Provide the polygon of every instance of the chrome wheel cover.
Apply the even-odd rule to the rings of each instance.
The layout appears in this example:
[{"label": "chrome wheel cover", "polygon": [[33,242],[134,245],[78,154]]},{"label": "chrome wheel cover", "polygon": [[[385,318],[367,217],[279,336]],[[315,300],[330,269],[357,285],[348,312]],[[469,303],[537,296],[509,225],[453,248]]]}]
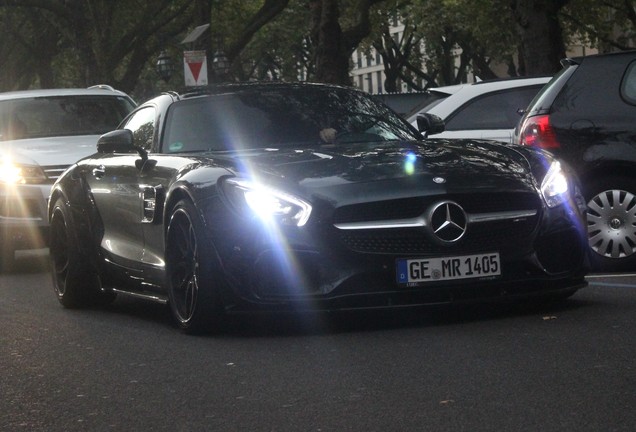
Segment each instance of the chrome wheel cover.
[{"label": "chrome wheel cover", "polygon": [[588,236],[590,247],[598,254],[604,257],[615,259],[626,258],[636,253],[636,198],[632,193],[622,190],[607,190],[596,195],[587,203],[588,207],[587,216]]}]

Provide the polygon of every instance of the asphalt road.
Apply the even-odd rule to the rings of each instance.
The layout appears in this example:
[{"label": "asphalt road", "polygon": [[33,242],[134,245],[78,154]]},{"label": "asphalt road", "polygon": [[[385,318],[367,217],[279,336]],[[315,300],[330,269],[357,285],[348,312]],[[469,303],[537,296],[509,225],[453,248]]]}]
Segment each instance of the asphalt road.
[{"label": "asphalt road", "polygon": [[591,277],[589,286],[561,305],[422,309],[388,313],[361,313],[306,317],[249,316],[232,319],[233,328],[222,335],[199,337],[184,336],[172,325],[164,307],[122,297],[106,310],[64,310],[54,297],[43,254],[22,257],[18,271],[0,275],[0,431],[632,431],[636,429],[636,276]]}]

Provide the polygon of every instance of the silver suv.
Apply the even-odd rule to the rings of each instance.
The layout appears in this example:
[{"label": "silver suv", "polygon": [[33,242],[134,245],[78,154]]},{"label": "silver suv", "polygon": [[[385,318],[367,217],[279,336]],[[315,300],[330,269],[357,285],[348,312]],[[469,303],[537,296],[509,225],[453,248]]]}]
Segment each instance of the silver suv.
[{"label": "silver suv", "polygon": [[56,89],[20,91],[0,93],[0,267],[8,268],[12,266],[16,250],[38,248],[46,245],[48,232],[47,202],[52,184],[65,169],[81,158],[94,153],[97,140],[100,135],[117,127],[121,121],[137,105],[129,96],[108,86],[101,85],[85,89]]}]

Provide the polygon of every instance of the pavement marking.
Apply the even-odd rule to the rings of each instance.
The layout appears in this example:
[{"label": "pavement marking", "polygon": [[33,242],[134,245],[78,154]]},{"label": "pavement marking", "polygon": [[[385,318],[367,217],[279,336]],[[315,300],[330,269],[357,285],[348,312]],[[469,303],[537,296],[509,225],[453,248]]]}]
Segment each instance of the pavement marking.
[{"label": "pavement marking", "polygon": [[605,274],[601,273],[598,273],[594,274],[590,274],[586,276],[589,279],[600,278],[604,278],[632,277],[636,277],[636,273],[607,273]]},{"label": "pavement marking", "polygon": [[589,284],[594,286],[614,288],[636,288],[636,282],[632,283],[617,283],[596,281],[593,279],[601,278],[599,279],[625,278],[636,277],[636,273],[614,273],[612,274],[593,274],[587,275],[586,279],[588,279]]},{"label": "pavement marking", "polygon": [[589,283],[595,286],[609,287],[620,288],[636,288],[636,283],[634,284],[627,284],[613,283],[595,282],[591,282]]}]

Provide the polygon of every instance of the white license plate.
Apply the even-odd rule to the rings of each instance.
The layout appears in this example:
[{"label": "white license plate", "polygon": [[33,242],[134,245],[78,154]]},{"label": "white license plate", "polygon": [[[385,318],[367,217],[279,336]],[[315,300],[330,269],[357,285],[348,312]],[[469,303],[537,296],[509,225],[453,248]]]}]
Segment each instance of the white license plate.
[{"label": "white license plate", "polygon": [[397,260],[397,282],[401,284],[421,283],[474,278],[491,277],[501,275],[501,269],[499,253],[491,253],[449,257],[418,259],[403,259]]}]

